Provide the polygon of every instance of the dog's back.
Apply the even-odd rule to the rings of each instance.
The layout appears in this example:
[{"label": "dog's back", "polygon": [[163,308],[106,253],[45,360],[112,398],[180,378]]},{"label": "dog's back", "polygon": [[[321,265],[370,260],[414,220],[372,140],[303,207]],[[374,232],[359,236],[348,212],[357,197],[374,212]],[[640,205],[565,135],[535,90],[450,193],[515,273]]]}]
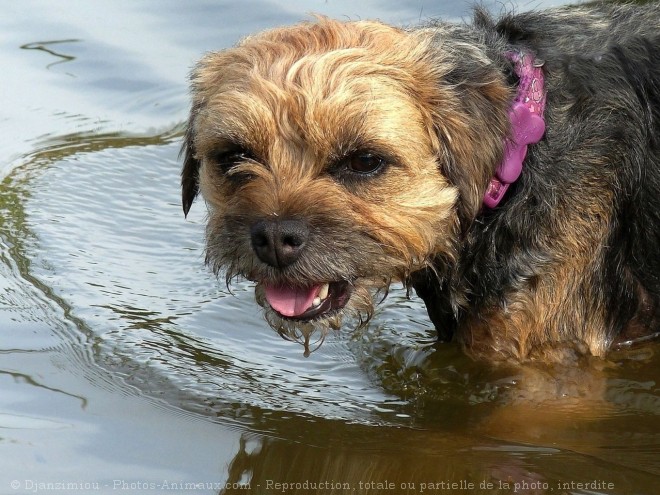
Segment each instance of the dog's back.
[{"label": "dog's back", "polygon": [[[508,16],[493,24],[486,15],[477,14],[475,23],[480,29],[495,32],[511,46],[532,51],[544,66],[548,97],[545,140],[531,150],[521,180],[514,186],[508,204],[476,228],[472,255],[471,284],[481,288],[477,293],[491,295],[497,292],[498,283],[485,288],[482,275],[485,267],[497,271],[497,263],[491,252],[477,252],[497,244],[522,265],[535,264],[524,260],[540,256],[539,246],[548,244],[547,236],[557,235],[557,244],[566,243],[582,247],[562,255],[569,265],[571,255],[578,259],[591,230],[603,229],[601,240],[593,245],[593,263],[588,272],[575,274],[578,280],[590,281],[571,296],[585,300],[574,302],[572,311],[605,311],[606,340],[610,343],[632,340],[660,330],[660,5],[572,7]],[[501,294],[511,287],[511,263],[500,270]],[[504,247],[502,239],[515,239]],[[578,281],[568,280],[562,284],[575,285]]]}]

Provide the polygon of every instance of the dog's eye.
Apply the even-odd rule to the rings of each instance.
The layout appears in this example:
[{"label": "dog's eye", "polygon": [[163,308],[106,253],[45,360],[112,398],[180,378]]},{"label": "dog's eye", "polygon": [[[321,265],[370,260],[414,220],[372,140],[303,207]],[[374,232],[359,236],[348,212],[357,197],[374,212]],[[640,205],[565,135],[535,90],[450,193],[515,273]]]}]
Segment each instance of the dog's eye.
[{"label": "dog's eye", "polygon": [[343,163],[347,169],[354,173],[367,175],[375,173],[383,167],[386,163],[385,159],[375,154],[368,152],[358,152],[352,154],[344,159]]},{"label": "dog's eye", "polygon": [[219,152],[212,157],[212,161],[218,166],[221,171],[225,174],[229,173],[232,168],[239,164],[250,160],[254,160],[254,156],[246,149],[239,147]]}]

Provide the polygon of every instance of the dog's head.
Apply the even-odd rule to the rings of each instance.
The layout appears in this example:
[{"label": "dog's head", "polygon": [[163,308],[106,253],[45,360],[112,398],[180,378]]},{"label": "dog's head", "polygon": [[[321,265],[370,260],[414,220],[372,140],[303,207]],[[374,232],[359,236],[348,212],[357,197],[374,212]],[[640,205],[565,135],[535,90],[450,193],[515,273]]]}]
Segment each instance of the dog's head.
[{"label": "dog's head", "polygon": [[216,273],[223,271],[229,281],[239,275],[257,283],[256,294],[272,326],[285,333],[312,327],[337,327],[344,312],[358,314],[364,321],[372,312],[374,291],[387,288],[393,280],[406,282],[412,272],[427,267],[433,258],[454,258],[462,224],[480,209],[484,190],[501,155],[509,93],[500,72],[438,40],[441,28],[407,32],[376,22],[338,22],[323,18],[315,22],[270,31],[245,39],[237,47],[205,56],[192,73],[192,108],[183,147],[185,158],[182,175],[183,208],[186,214],[199,191],[209,207],[206,259]]}]

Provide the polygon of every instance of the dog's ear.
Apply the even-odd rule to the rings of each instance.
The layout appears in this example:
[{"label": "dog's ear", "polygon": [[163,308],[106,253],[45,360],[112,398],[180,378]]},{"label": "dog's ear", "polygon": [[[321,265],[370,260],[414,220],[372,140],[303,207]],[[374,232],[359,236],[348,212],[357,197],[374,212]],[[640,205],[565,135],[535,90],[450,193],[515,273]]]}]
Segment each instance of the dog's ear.
[{"label": "dog's ear", "polygon": [[440,142],[444,143],[439,160],[443,174],[460,191],[457,208],[462,225],[467,227],[482,208],[484,193],[502,157],[504,140],[509,132],[508,108],[512,99],[511,91],[504,74],[497,63],[488,63],[463,57],[452,63],[452,69],[443,76],[444,101],[459,102],[459,106],[436,108],[434,114],[434,128]]},{"label": "dog's ear", "polygon": [[196,155],[196,151],[194,145],[194,121],[199,109],[199,105],[193,104],[185,133],[179,157],[183,156],[183,165],[181,175],[182,199],[182,203],[184,214],[186,217],[199,191],[199,178],[200,162]]}]

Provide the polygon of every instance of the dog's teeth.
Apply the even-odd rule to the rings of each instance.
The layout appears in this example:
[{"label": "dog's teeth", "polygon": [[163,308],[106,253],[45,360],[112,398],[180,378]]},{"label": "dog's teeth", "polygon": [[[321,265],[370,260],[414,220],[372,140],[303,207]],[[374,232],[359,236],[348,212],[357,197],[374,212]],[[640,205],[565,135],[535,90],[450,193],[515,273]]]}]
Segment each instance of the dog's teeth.
[{"label": "dog's teeth", "polygon": [[329,284],[327,283],[325,283],[321,288],[318,293],[318,297],[321,300],[325,299],[328,295],[329,289]]},{"label": "dog's teeth", "polygon": [[316,297],[313,301],[312,306],[315,307],[321,304],[321,299],[320,297]]}]

